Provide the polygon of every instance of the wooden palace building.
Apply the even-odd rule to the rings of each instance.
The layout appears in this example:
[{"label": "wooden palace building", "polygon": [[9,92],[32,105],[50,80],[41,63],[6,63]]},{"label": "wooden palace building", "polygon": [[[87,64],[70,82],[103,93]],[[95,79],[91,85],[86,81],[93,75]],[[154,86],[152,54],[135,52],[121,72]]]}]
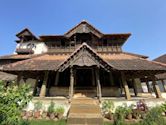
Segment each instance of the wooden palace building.
[{"label": "wooden palace building", "polygon": [[[157,98],[161,98],[161,92],[159,87],[157,83],[157,77],[154,75],[160,74],[166,72],[166,64],[153,61],[149,61],[147,56],[125,52],[121,49],[123,45],[131,35],[130,33],[114,34],[105,34],[100,31],[94,27],[86,21],[82,21],[63,35],[44,35],[37,37],[31,32],[27,29],[25,29],[16,35],[18,37],[16,51],[15,49],[15,54],[0,57],[0,69],[1,71],[17,75],[17,81],[18,85],[22,83],[32,83],[34,96],[45,97],[64,97],[68,99],[79,96],[86,96],[88,97],[102,99],[102,97],[120,97],[124,96],[126,99],[130,100],[132,96],[139,96],[139,93],[143,92],[141,85],[141,82],[146,82],[148,92],[154,91]],[[28,81],[29,78],[32,81]],[[162,84],[165,85],[166,83]]]}]

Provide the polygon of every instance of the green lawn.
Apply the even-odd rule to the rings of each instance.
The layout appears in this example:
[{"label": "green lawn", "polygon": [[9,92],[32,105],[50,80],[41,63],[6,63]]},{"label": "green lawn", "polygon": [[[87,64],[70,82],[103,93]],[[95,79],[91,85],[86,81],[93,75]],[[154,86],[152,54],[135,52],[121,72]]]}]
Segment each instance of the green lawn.
[{"label": "green lawn", "polygon": [[66,125],[66,121],[64,120],[57,121],[47,120],[32,120],[31,122],[30,120],[30,125]]},{"label": "green lawn", "polygon": [[[30,120],[30,125],[67,125],[65,120],[56,121],[48,120],[32,120],[31,122]],[[105,122],[104,125],[113,125],[113,123]],[[135,125],[133,124],[128,124],[131,125]],[[137,125],[138,125],[138,124],[137,123]]]}]

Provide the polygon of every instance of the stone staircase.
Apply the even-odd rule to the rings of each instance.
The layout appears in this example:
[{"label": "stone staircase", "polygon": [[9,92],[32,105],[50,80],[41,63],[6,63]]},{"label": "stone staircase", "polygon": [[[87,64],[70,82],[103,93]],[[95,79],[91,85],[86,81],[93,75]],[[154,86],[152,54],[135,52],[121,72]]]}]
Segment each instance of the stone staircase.
[{"label": "stone staircase", "polygon": [[103,119],[99,105],[98,101],[95,100],[90,98],[84,97],[80,98],[72,99],[71,104],[71,106],[69,112],[67,121],[67,125],[103,125]]}]

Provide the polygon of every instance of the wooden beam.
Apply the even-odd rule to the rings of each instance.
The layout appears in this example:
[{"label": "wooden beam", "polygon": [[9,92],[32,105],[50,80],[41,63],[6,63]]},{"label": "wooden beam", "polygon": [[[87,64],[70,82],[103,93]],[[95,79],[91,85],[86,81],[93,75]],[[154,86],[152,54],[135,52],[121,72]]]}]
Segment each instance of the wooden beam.
[{"label": "wooden beam", "polygon": [[122,71],[121,73],[121,76],[123,87],[124,85],[125,97],[128,101],[129,100],[131,99],[131,95],[130,94],[128,85],[126,80],[125,75]]},{"label": "wooden beam", "polygon": [[156,80],[155,76],[151,77],[152,79],[152,84],[154,89],[155,95],[156,93],[156,98],[162,98],[161,94],[160,89],[156,81]]},{"label": "wooden beam", "polygon": [[41,97],[45,97],[46,95],[46,88],[48,79],[48,75],[49,73],[50,72],[46,71],[44,77],[43,83],[41,88],[39,96]]}]

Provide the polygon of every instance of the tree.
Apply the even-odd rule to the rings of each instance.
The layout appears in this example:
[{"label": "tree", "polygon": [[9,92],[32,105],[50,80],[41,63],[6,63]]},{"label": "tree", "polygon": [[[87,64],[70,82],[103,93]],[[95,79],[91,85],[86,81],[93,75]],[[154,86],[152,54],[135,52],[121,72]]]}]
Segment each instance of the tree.
[{"label": "tree", "polygon": [[4,84],[4,82],[0,81],[0,125],[19,125],[21,121],[21,112],[32,98],[32,94],[30,94],[30,86],[24,84],[19,86],[13,85],[9,86],[6,88]]}]

